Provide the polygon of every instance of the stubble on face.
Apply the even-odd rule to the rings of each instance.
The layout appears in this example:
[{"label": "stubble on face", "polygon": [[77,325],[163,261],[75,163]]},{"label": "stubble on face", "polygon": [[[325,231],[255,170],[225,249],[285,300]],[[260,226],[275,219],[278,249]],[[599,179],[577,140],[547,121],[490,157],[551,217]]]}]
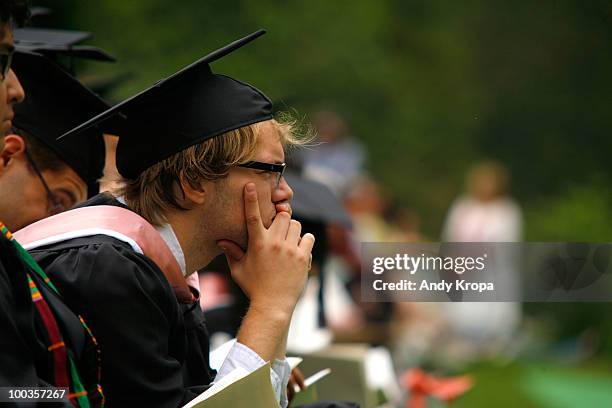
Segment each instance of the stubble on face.
[{"label": "stubble on face", "polygon": [[205,212],[204,221],[204,227],[211,235],[217,239],[223,239],[233,241],[245,251],[248,245],[248,236],[244,219],[244,213],[243,194],[237,195],[237,186],[233,186],[230,182],[230,176],[216,180],[213,184],[214,193],[212,201]]},{"label": "stubble on face", "polygon": [[[248,244],[248,232],[244,212],[244,190],[247,183],[254,183],[257,189],[258,201],[262,222],[265,228],[269,228],[276,214],[276,208],[273,202],[274,180],[274,175],[261,173],[256,170],[236,167],[231,169],[228,176],[214,182],[212,199],[206,210],[206,219],[207,228],[217,240],[231,240],[246,251]],[[284,162],[284,153],[278,132],[271,122],[267,121],[257,124],[258,139],[256,149],[252,160],[274,163]]]}]

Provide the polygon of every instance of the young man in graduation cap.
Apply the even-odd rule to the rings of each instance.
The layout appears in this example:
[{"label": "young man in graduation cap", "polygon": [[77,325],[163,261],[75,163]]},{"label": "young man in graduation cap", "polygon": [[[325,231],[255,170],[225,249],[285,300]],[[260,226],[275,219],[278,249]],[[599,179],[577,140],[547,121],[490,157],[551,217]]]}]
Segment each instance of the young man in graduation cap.
[{"label": "young man in graduation cap", "polygon": [[102,175],[105,151],[102,132],[94,127],[65,140],[57,141],[57,137],[87,119],[107,109],[107,104],[58,65],[44,56],[27,52],[16,52],[13,59],[13,67],[28,97],[14,108],[13,129],[4,138],[4,146],[0,152],[0,189],[9,193],[0,196],[0,213],[9,229],[15,231],[43,218],[72,208],[99,192],[98,180]]},{"label": "young man in graduation cap", "polygon": [[[70,389],[63,401],[56,401],[56,406],[100,406],[103,402],[99,380],[99,352],[94,338],[82,319],[65,306],[56,288],[44,272],[14,238],[5,225],[0,222],[0,345],[0,387],[64,387]],[[3,124],[0,133],[0,147],[3,147],[5,133],[13,126],[15,105],[24,100],[24,91],[11,67],[13,49],[12,28],[14,24],[22,24],[29,14],[25,2],[1,0],[0,6],[0,118]],[[0,184],[0,193],[3,200],[15,194],[6,184]],[[8,159],[3,155],[1,165],[6,167]],[[4,219],[5,213],[0,211],[0,220]]]},{"label": "young man in graduation cap", "polygon": [[[302,236],[300,224],[291,219],[289,202],[293,193],[282,176],[284,168],[284,147],[299,143],[290,126],[273,120],[271,101],[256,88],[226,76],[214,74],[209,64],[262,35],[262,30],[222,48],[80,126],[76,133],[93,125],[119,137],[116,162],[125,184],[117,197],[107,194],[96,196],[77,209],[42,220],[22,230],[18,237],[62,290],[70,307],[88,319],[102,349],[102,381],[109,405],[176,407],[195,397],[205,385],[239,367],[252,371],[270,360],[272,385],[282,406],[287,405],[285,388],[291,371],[285,359],[286,337],[292,313],[307,278],[314,238],[310,233]],[[208,365],[209,344],[201,310],[184,279],[222,253],[227,255],[234,279],[251,299],[235,344],[215,378]]]}]

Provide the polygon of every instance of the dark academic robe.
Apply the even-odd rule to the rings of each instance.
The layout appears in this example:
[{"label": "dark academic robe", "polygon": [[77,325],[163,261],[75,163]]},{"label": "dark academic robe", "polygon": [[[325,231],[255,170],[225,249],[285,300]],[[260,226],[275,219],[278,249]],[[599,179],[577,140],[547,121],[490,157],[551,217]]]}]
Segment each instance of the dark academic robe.
[{"label": "dark academic robe", "polygon": [[[93,350],[86,350],[84,334],[77,317],[64,306],[58,296],[50,291],[46,286],[21,258],[17,249],[3,234],[0,240],[0,387],[50,387],[53,382],[53,366],[51,355],[47,349],[48,340],[45,336],[44,326],[33,303],[26,275],[29,273],[54,314],[69,352],[77,365],[82,375],[87,375],[86,370],[95,370],[95,364],[86,368],[80,358]],[[50,407],[72,407],[71,402],[46,403]],[[15,402],[14,406],[28,406],[28,404]],[[14,405],[6,402],[1,406],[10,406]]]},{"label": "dark academic robe", "polygon": [[[97,339],[102,352],[102,383],[108,407],[142,406],[163,407],[178,407],[200,394],[212,380],[215,373],[209,366],[209,343],[202,311],[196,304],[182,305],[178,303],[172,289],[161,270],[147,257],[135,252],[127,243],[105,235],[98,235],[68,240],[29,251],[60,290],[70,308],[84,317]],[[122,205],[108,194],[100,194],[87,201],[83,206],[100,205]]]},{"label": "dark academic robe", "polygon": [[36,386],[39,382],[36,371],[35,363],[39,348],[34,323],[34,315],[35,311],[26,276],[26,265],[20,258],[16,249],[10,241],[2,235],[0,239],[0,386]]}]

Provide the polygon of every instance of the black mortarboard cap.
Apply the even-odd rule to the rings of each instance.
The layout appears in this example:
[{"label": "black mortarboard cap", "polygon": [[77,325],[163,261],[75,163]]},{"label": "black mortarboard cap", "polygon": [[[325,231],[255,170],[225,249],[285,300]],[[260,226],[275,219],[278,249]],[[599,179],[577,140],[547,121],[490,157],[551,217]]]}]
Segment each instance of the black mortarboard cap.
[{"label": "black mortarboard cap", "polygon": [[42,43],[58,45],[64,45],[69,46],[74,45],[82,41],[89,39],[93,36],[90,32],[71,30],[50,29],[44,28],[33,28],[15,28],[13,34],[16,45],[22,45]]},{"label": "black mortarboard cap", "polygon": [[102,176],[104,165],[105,149],[102,131],[93,127],[61,140],[56,140],[60,135],[87,119],[109,108],[105,102],[59,66],[44,56],[33,53],[17,51],[14,56],[12,67],[23,86],[26,96],[25,101],[14,106],[15,114],[13,125],[39,140],[51,149],[85,181],[88,187],[88,197],[98,193],[98,179]]},{"label": "black mortarboard cap", "polygon": [[284,176],[287,182],[291,187],[294,193],[293,198],[291,203],[293,214],[297,219],[302,219],[319,222],[326,225],[333,223],[342,225],[348,228],[352,228],[352,221],[341,201],[329,188],[322,183],[304,178],[295,174],[285,172]]},{"label": "black mortarboard cap", "polygon": [[119,136],[116,161],[119,173],[126,178],[134,178],[150,166],[182,150],[228,131],[272,118],[272,103],[264,94],[252,86],[223,75],[213,73],[209,64],[245,45],[265,33],[263,29],[233,42],[209,54],[145,90],[84,123],[66,134],[66,136],[95,125],[101,127],[105,132]]},{"label": "black mortarboard cap", "polygon": [[18,50],[34,52],[44,55],[54,60],[60,55],[65,55],[72,58],[76,58],[100,61],[115,62],[115,58],[102,49],[93,46],[81,45],[77,44],[92,37],[92,33],[81,31],[35,28],[16,28],[13,33],[15,45]]}]

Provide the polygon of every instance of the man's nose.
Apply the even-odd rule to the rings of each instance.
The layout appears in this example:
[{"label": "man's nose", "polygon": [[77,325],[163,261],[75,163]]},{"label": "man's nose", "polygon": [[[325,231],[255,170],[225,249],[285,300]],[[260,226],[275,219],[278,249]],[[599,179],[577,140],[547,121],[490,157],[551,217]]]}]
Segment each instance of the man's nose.
[{"label": "man's nose", "polygon": [[289,185],[284,177],[281,177],[278,187],[274,189],[272,196],[274,202],[276,203],[286,201],[290,201],[293,196],[293,191]]},{"label": "man's nose", "polygon": [[9,104],[18,103],[22,102],[25,98],[25,93],[23,87],[22,87],[18,78],[11,68],[6,78],[7,84],[7,99]]}]

